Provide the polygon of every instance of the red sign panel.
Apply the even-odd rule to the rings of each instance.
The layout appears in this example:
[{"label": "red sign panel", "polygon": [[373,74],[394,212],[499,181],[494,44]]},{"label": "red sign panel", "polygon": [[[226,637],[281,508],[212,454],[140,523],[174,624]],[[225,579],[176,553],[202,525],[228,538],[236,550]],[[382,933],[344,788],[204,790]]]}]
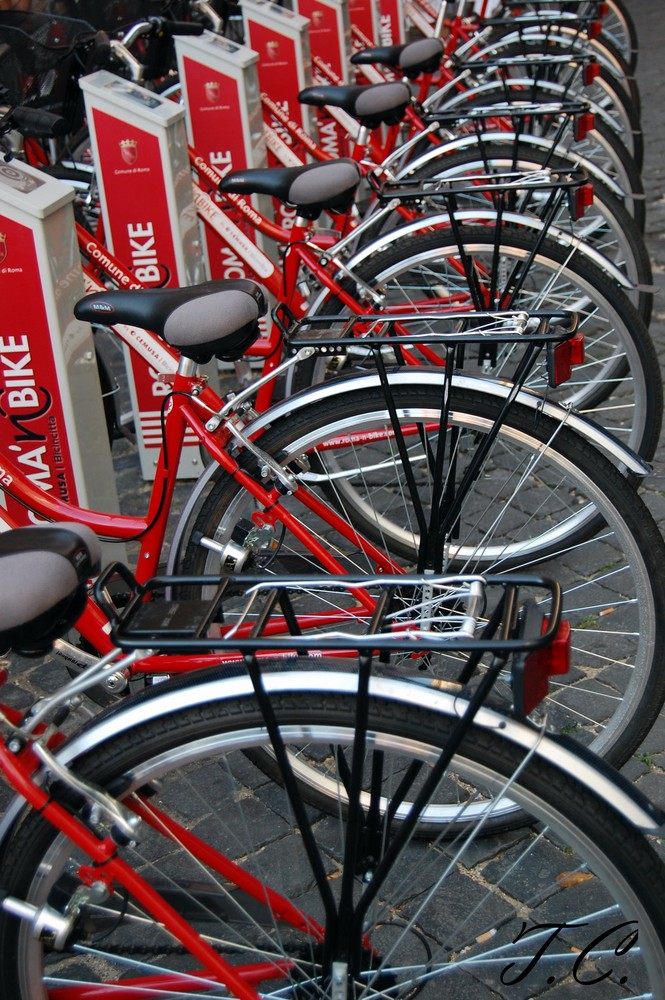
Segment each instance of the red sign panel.
[{"label": "red sign panel", "polygon": [[340,26],[340,20],[337,10],[333,7],[319,3],[315,0],[298,0],[298,13],[310,20],[308,32],[311,54],[325,59],[335,73],[346,80],[348,66],[345,65],[345,41]]},{"label": "red sign panel", "polygon": [[[237,80],[192,58],[185,56],[183,60],[188,106],[188,112],[193,144],[199,154],[223,176],[233,169],[243,169],[250,165],[245,147],[242,114],[242,104]],[[204,228],[208,256],[210,277],[215,279],[244,277],[248,274],[244,264],[210,227]],[[244,231],[253,240],[255,231],[248,227]]]},{"label": "red sign panel", "polygon": [[243,121],[237,80],[189,57],[184,57],[183,62],[185,72],[188,103],[188,111],[194,147],[224,176],[230,169],[243,169],[249,165],[243,138]]},{"label": "red sign panel", "polygon": [[375,0],[349,0],[348,10],[350,19],[353,26],[359,28],[371,43],[375,45],[380,41],[377,35],[377,26],[376,22],[377,18],[376,4]]},{"label": "red sign panel", "polygon": [[99,165],[107,214],[110,240],[114,254],[127,264],[138,280],[148,287],[177,286],[179,282],[158,138],[134,124],[129,124],[95,108],[92,112],[99,154]]},{"label": "red sign panel", "polygon": [[386,46],[404,43],[407,40],[405,34],[405,18],[400,0],[381,0],[380,5],[380,19],[381,23],[380,32],[380,44]]},{"label": "red sign panel", "polygon": [[[267,93],[284,112],[301,126],[305,124],[302,106],[296,99],[301,87],[298,73],[294,71],[298,64],[298,56],[295,39],[279,33],[273,28],[251,20],[246,13],[249,44],[258,55],[258,72],[261,90]],[[276,222],[286,228],[291,228],[295,216],[295,211],[275,201]],[[264,115],[268,124],[275,128],[287,144],[291,145],[292,141],[281,129],[279,124],[264,108]],[[271,165],[277,165],[277,161],[269,151],[268,160]]]},{"label": "red sign panel", "polygon": [[301,84],[296,68],[298,64],[295,39],[279,33],[275,29],[248,19],[247,24],[250,46],[258,55],[258,70],[261,88],[280,104],[289,115],[300,124],[304,124],[302,108],[297,99]]},{"label": "red sign panel", "polygon": [[[32,229],[3,217],[0,221],[0,298],[4,305],[0,322],[0,447],[34,484],[64,501],[76,503],[78,499],[64,413],[61,404],[56,363],[52,351],[50,330],[44,300],[40,293],[41,279]],[[7,497],[7,509],[18,523],[29,523],[27,511]]]}]

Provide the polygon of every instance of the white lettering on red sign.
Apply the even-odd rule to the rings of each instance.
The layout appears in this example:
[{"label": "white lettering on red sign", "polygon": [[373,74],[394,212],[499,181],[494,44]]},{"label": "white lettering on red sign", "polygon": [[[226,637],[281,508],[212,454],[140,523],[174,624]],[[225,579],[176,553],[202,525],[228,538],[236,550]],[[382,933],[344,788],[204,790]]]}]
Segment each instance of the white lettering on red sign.
[{"label": "white lettering on red sign", "polygon": [[27,335],[14,336],[10,335],[0,338],[0,373],[4,386],[0,395],[2,411],[9,419],[14,429],[14,443],[7,446],[9,451],[17,453],[16,461],[25,468],[26,476],[36,485],[45,490],[53,489],[51,469],[43,457],[47,454],[45,436],[30,427],[30,422],[43,416],[51,407],[51,396],[47,390],[37,386],[34,376],[29,339]]},{"label": "white lettering on red sign", "polygon": [[211,165],[215,167],[219,174],[223,177],[228,173],[229,173],[233,166],[232,161],[232,155],[231,151],[227,151],[223,152],[220,151],[216,152],[211,152],[209,156],[209,161]]},{"label": "white lettering on red sign", "polygon": [[133,271],[137,279],[146,284],[152,284],[159,283],[161,279],[159,264],[155,244],[155,238],[152,222],[142,224],[128,224],[127,228],[129,239]]}]

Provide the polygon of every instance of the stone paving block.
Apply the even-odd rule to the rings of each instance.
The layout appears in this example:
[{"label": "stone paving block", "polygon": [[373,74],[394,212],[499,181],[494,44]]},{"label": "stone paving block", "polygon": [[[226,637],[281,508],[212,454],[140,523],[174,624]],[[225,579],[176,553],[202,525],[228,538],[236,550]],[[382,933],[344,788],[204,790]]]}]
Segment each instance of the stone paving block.
[{"label": "stone paving block", "polygon": [[652,771],[637,780],[636,784],[640,791],[654,802],[654,803],[665,810],[665,772],[658,772]]}]

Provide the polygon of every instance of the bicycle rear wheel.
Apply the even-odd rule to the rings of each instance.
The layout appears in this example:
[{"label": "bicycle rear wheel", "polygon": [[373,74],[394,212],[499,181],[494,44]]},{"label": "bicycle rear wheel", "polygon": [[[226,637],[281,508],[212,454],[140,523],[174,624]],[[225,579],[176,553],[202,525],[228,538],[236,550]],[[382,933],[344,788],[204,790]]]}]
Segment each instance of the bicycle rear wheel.
[{"label": "bicycle rear wheel", "polygon": [[[572,248],[547,239],[543,241],[524,229],[505,225],[498,234],[491,225],[463,227],[457,239],[448,227],[428,231],[426,218],[420,228],[403,237],[398,229],[376,252],[363,251],[363,259],[351,266],[355,274],[383,295],[382,311],[389,315],[409,306],[414,312],[471,308],[540,310],[572,310],[578,312],[585,341],[585,362],[573,369],[570,379],[555,389],[549,388],[543,364],[533,369],[526,386],[587,414],[649,460],[659,440],[662,421],[663,391],[655,349],[643,322],[620,288],[597,267]],[[360,340],[358,349],[339,358],[318,357],[298,365],[294,378],[297,389],[324,380],[328,371],[350,371],[367,366],[367,355]],[[513,347],[498,352],[491,374],[510,379],[523,352]],[[311,308],[313,315],[342,312],[338,300],[326,297]],[[434,326],[423,318],[422,329],[429,332]],[[349,280],[344,286],[353,295],[355,285]],[[476,362],[466,354],[469,367]]]},{"label": "bicycle rear wheel", "polygon": [[[596,120],[594,127],[582,140],[566,136],[561,139],[561,144],[573,157],[577,154],[594,164],[596,168],[619,185],[624,194],[624,204],[640,229],[644,231],[646,216],[644,201],[644,191],[639,168],[617,132],[602,120]],[[485,108],[497,105],[505,108],[506,101],[512,100],[505,87],[490,83],[478,86],[471,92],[450,98],[440,109],[447,112],[458,109],[462,117],[472,113],[473,107]],[[519,109],[520,102],[537,103],[560,102],[572,99],[567,90],[554,82],[540,81],[535,85],[527,79],[510,83],[515,92],[514,99]]]},{"label": "bicycle rear wheel", "polygon": [[[116,713],[119,734],[78,757],[73,770],[112,792],[145,817],[138,843],[118,849],[247,981],[249,997],[318,1000],[377,998],[438,1000],[443,995],[468,996],[477,989],[505,989],[519,982],[533,991],[557,978],[574,977],[577,983],[602,980],[603,1000],[623,997],[626,983],[635,995],[657,995],[665,976],[665,874],[656,853],[626,819],[564,771],[506,738],[500,730],[473,725],[434,790],[455,809],[458,833],[454,841],[406,839],[391,859],[386,806],[400,807],[425,785],[450,737],[456,718],[386,697],[369,698],[369,738],[357,770],[366,811],[355,833],[345,819],[305,809],[319,870],[309,861],[286,794],[252,767],[244,751],[268,746],[263,717],[253,695],[217,697],[199,676],[200,693],[182,683],[158,696],[174,707],[158,715],[143,701],[151,720],[126,727]],[[198,965],[149,914],[141,901],[112,884],[106,896],[98,883],[95,895],[78,877],[83,859],[64,837],[33,813],[20,825],[0,873],[3,890],[38,907],[47,902],[62,914],[75,906],[77,918],[67,947],[61,951],[33,938],[31,926],[3,913],[0,917],[2,995],[22,1000],[43,1000],[60,986],[72,995],[116,996],[128,988],[135,995],[184,996]],[[322,685],[318,690],[271,694],[275,717],[287,747],[306,745],[342,789],[356,740],[356,697]],[[522,829],[483,840],[484,822],[509,799],[529,817]],[[220,854],[237,864],[242,888],[217,864]],[[209,996],[229,996],[226,988],[206,979],[197,987]],[[537,961],[545,927],[551,940]],[[350,891],[350,905],[340,904],[345,891]],[[267,888],[280,896],[267,901]]]},{"label": "bicycle rear wheel", "polygon": [[608,9],[602,21],[602,34],[610,40],[622,54],[633,73],[637,66],[639,47],[637,34],[634,22],[630,14],[622,0],[609,0],[607,5]]},{"label": "bicycle rear wheel", "polygon": [[[603,15],[601,37],[602,41],[609,41],[622,56],[631,71],[635,70],[637,62],[638,50],[638,39],[633,20],[622,0],[610,0],[605,5],[606,11]],[[540,5],[536,2],[522,5],[526,12],[538,11]],[[561,3],[559,7],[565,9],[567,4]],[[568,5],[568,9],[575,10]]]},{"label": "bicycle rear wheel", "polygon": [[[653,274],[643,235],[634,220],[605,184],[595,178],[591,181],[593,189],[593,203],[579,220],[573,220],[568,203],[562,204],[554,221],[555,225],[579,238],[607,257],[625,273],[635,288],[623,290],[635,306],[647,326],[651,320],[653,293],[649,290],[653,284]],[[573,158],[564,158],[520,141],[517,136],[510,139],[494,139],[490,133],[472,147],[448,152],[443,156],[428,159],[412,172],[407,171],[405,176],[440,180],[467,179],[485,175],[524,173],[543,170],[563,171],[576,169]],[[537,192],[526,188],[517,195],[515,209],[539,218],[548,197],[547,191]],[[457,209],[488,208],[488,193],[474,193],[471,187],[468,193],[456,195]],[[434,197],[428,210],[433,214],[440,213],[441,203]],[[396,217],[389,216],[381,225],[381,233],[395,224]]]},{"label": "bicycle rear wheel", "polygon": [[[560,85],[568,95],[582,97],[593,103],[595,111],[603,116],[603,121],[615,130],[635,160],[639,169],[642,165],[643,145],[640,123],[640,96],[636,81],[623,57],[610,41],[599,38],[575,41],[568,32],[541,32],[537,29],[518,36],[509,30],[500,37],[491,39],[487,47],[474,55],[472,60],[481,64],[487,55],[490,61],[498,57],[508,60],[509,65],[502,68],[505,79],[529,77],[536,88],[542,80]],[[598,61],[597,76],[590,84],[585,81],[581,63],[590,56]],[[519,64],[510,67],[510,60],[527,60],[527,68]],[[568,56],[567,60],[548,64],[548,57],[561,60],[561,56]],[[496,70],[490,70],[486,79],[497,78]]]},{"label": "bicycle rear wheel", "polygon": [[[483,572],[534,568],[563,582],[565,613],[573,628],[573,675],[552,691],[548,705],[550,724],[557,731],[568,731],[616,764],[623,763],[641,742],[665,700],[665,594],[660,569],[665,563],[665,544],[651,516],[629,483],[594,447],[560,423],[514,405],[495,439],[487,446],[502,404],[477,390],[454,385],[449,410],[442,416],[443,377],[435,372],[403,370],[391,376],[391,392],[406,451],[400,454],[383,391],[374,377],[328,382],[309,405],[295,397],[286,415],[273,421],[260,438],[261,449],[294,472],[300,487],[263,512],[239,482],[224,473],[213,478],[189,531],[179,571],[193,574],[258,571],[285,575],[321,572],[319,544],[337,561],[337,572],[374,574],[378,571]],[[484,457],[463,490],[459,489],[477,454]],[[255,474],[255,458],[239,456],[244,473]],[[413,658],[404,669],[438,670]],[[343,535],[326,509],[341,518],[348,531]]]}]

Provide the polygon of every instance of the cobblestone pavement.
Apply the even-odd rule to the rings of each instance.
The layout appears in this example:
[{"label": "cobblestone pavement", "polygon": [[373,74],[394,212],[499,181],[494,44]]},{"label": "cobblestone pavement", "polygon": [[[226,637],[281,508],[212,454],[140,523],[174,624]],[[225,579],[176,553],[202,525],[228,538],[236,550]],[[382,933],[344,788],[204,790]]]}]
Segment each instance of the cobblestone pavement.
[{"label": "cobblestone pavement", "polygon": [[[646,155],[643,175],[648,208],[646,233],[654,270],[654,279],[659,291],[656,297],[652,330],[662,367],[665,372],[665,124],[662,69],[665,35],[662,0],[625,0],[637,23],[640,41],[640,55],[637,78],[642,98],[642,111],[646,143]],[[637,753],[624,768],[624,772],[648,796],[665,809],[665,713],[663,713]],[[20,706],[29,704],[36,693],[57,689],[64,679],[62,670],[49,662],[14,661],[10,663],[10,680],[3,690],[3,698]],[[115,450],[120,495],[131,496],[139,510],[146,504],[149,487],[139,482],[136,461],[128,448],[121,446]],[[658,450],[653,474],[643,485],[643,495],[661,526],[665,529],[665,439]],[[562,983],[546,995],[553,1000],[564,1000],[579,995],[579,986]],[[479,985],[478,998],[504,996]],[[0,787],[0,810],[5,806],[9,796],[8,790]],[[658,845],[665,857],[665,845]],[[513,991],[509,996],[517,1000],[517,994]]]}]

